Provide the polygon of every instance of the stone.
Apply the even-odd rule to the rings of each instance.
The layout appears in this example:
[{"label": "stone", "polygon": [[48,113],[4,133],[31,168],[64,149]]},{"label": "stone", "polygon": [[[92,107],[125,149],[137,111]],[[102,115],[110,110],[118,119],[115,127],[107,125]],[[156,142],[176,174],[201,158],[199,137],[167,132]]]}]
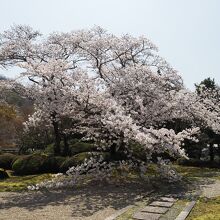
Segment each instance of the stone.
[{"label": "stone", "polygon": [[2,170],[0,170],[0,179],[4,179],[9,178],[9,176],[7,172]]},{"label": "stone", "polygon": [[134,219],[141,220],[158,220],[160,218],[161,214],[151,213],[142,212],[138,212],[134,214],[133,217]]},{"label": "stone", "polygon": [[171,202],[175,202],[178,200],[170,197],[160,197],[159,200],[162,201]]},{"label": "stone", "polygon": [[170,206],[171,208],[174,203],[172,202],[167,202],[159,201],[155,201],[150,204],[148,205],[153,206],[164,207],[168,207],[169,208]]},{"label": "stone", "polygon": [[167,212],[168,210],[168,208],[164,207],[159,207],[151,206],[147,206],[141,210],[141,212],[145,212],[154,213],[163,214]]}]

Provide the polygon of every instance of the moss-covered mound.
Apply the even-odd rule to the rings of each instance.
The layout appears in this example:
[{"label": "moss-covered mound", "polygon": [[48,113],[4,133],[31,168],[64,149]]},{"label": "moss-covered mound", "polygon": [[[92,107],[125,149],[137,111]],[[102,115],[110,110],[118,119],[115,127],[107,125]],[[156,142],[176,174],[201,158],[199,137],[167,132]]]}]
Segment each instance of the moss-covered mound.
[{"label": "moss-covered mound", "polygon": [[42,155],[28,155],[30,156],[25,156],[21,157],[16,160],[15,161],[12,166],[12,170],[17,174],[21,175],[34,174],[41,173],[42,171],[42,166],[45,160],[46,160],[46,156]]},{"label": "moss-covered mound", "polygon": [[0,168],[7,169],[12,169],[12,165],[14,161],[18,158],[18,155],[10,154],[11,153],[6,153],[1,155],[0,156]]},{"label": "moss-covered mound", "polygon": [[62,172],[66,172],[69,168],[80,164],[87,158],[89,158],[92,156],[87,152],[82,152],[84,153],[80,153],[75,155],[71,157],[66,158],[66,159],[62,164],[60,167],[60,171]]},{"label": "moss-covered mound", "polygon": [[41,171],[44,173],[56,173],[60,172],[60,168],[63,163],[66,159],[65,157],[57,156],[51,156],[46,158],[41,166]]},{"label": "moss-covered mound", "polygon": [[108,152],[83,152],[81,153],[80,153],[66,159],[61,166],[60,169],[61,172],[65,172],[71,167],[79,165],[83,163],[85,159],[88,159],[93,156],[93,153],[95,153],[98,157],[98,155],[102,155],[104,159],[105,161],[106,159],[106,161],[110,159],[110,154]]},{"label": "moss-covered mound", "polygon": [[82,142],[76,141],[78,142],[74,142],[70,144],[70,153],[71,155],[75,155],[83,152],[90,152],[95,150],[94,144],[86,142]]}]

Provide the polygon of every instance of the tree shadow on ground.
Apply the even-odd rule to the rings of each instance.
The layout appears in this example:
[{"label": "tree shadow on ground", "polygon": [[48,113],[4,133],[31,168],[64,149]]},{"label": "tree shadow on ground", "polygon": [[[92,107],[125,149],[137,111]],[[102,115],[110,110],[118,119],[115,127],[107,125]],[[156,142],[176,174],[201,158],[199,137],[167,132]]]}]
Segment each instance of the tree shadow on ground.
[{"label": "tree shadow on ground", "polygon": [[[154,178],[147,182],[145,181],[130,182],[121,184],[92,183],[88,185],[80,187],[76,189],[71,189],[52,191],[25,192],[21,193],[6,193],[0,200],[0,209],[9,209],[15,207],[26,209],[30,211],[43,209],[48,205],[60,208],[63,206],[69,206],[73,217],[87,217],[92,215],[96,212],[104,209],[108,207],[118,210],[136,202],[141,198],[148,197],[152,200],[162,196],[169,196],[177,198],[183,198],[192,200],[196,198],[200,195],[201,187],[203,185],[212,184],[214,180],[207,178],[191,178],[183,178],[183,180],[175,183],[169,183],[156,178]],[[149,194],[153,189],[154,191],[151,195]]]},{"label": "tree shadow on ground", "polygon": [[159,180],[154,179],[154,183],[152,183],[154,187],[154,192],[151,196],[151,198],[155,200],[157,198],[163,196],[167,196],[182,199],[192,200],[196,200],[201,194],[202,190],[202,186],[212,184],[216,181],[215,180],[210,178],[202,178],[186,177],[188,178],[184,178],[180,181],[174,183],[170,183],[165,181]]},{"label": "tree shadow on ground", "polygon": [[70,206],[73,217],[86,217],[91,215],[96,212],[105,208],[110,207],[116,210],[120,209],[128,205],[135,203],[138,199],[146,196],[151,190],[150,185],[145,182],[133,183],[129,183],[121,185],[109,184],[91,184],[87,186],[76,189],[69,190],[49,191],[30,192],[16,193],[7,193],[7,196],[2,197],[0,200],[0,209],[9,209],[15,207],[23,208],[31,211],[45,208],[46,205],[55,206],[65,205]]}]

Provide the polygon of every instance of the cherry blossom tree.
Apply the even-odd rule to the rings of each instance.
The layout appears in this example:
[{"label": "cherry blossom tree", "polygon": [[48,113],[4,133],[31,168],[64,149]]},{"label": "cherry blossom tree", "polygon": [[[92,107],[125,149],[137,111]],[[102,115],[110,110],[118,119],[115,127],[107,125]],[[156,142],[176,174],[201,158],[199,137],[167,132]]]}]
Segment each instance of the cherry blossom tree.
[{"label": "cherry blossom tree", "polygon": [[[5,68],[16,66],[22,68],[21,77],[27,78],[30,82],[26,89],[26,94],[35,101],[36,111],[25,124],[26,130],[43,122],[48,128],[53,128],[55,136],[56,154],[60,153],[62,118],[68,118],[71,122],[71,126],[63,130],[62,134],[78,132],[86,138],[93,140],[97,145],[97,149],[104,151],[109,150],[112,156],[119,151],[123,152],[127,161],[138,167],[142,166],[143,162],[136,158],[131,147],[131,142],[138,144],[143,147],[143,152],[146,157],[145,162],[150,162],[153,153],[160,153],[167,152],[175,157],[186,156],[181,147],[182,141],[187,138],[195,140],[194,136],[199,130],[198,125],[202,123],[206,126],[210,125],[219,130],[218,116],[207,108],[199,99],[196,94],[185,89],[181,77],[164,59],[159,56],[157,47],[145,37],[133,37],[129,35],[124,35],[120,37],[110,34],[98,26],[88,30],[82,30],[65,33],[53,33],[46,38],[41,37],[40,33],[27,26],[14,26],[0,35],[0,65]],[[172,129],[164,127],[167,121],[178,119],[193,121],[191,126],[177,133]]]}]

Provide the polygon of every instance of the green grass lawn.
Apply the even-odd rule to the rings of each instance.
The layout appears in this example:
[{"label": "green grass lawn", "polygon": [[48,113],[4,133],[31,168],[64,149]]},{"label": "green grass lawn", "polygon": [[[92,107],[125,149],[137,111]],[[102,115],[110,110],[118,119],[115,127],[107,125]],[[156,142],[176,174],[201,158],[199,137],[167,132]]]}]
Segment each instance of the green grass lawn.
[{"label": "green grass lawn", "polygon": [[17,176],[13,175],[11,171],[7,171],[10,177],[4,180],[0,180],[0,192],[13,191],[19,191],[27,189],[27,186],[42,182],[42,181],[51,179],[52,178],[52,174],[43,174],[33,175],[21,176]]},{"label": "green grass lawn", "polygon": [[219,220],[220,218],[220,197],[217,197],[213,198],[209,198],[211,199],[205,198],[200,198],[197,202],[192,211],[187,219],[188,220]]}]

